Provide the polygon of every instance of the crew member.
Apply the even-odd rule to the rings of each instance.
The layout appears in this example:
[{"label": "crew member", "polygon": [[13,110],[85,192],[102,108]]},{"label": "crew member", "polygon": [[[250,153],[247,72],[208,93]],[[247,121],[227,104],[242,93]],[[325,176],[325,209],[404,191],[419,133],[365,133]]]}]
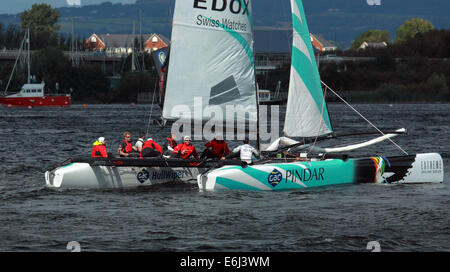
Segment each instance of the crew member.
[{"label": "crew member", "polygon": [[200,158],[217,158],[221,159],[231,153],[230,152],[228,145],[223,139],[222,135],[216,135],[214,139],[209,142],[206,143],[204,151],[202,153]]},{"label": "crew member", "polygon": [[145,142],[146,133],[141,131],[139,135],[139,139],[136,142],[133,149],[135,150],[133,151],[136,151],[140,153],[142,150],[142,148]]},{"label": "crew member", "polygon": [[185,136],[184,139],[184,143],[180,144],[178,144],[173,150],[173,157],[177,157],[181,158],[186,159],[190,158],[192,156],[197,159],[198,158],[198,154],[195,148],[196,147],[191,144],[191,140],[190,136]]},{"label": "crew member", "polygon": [[106,142],[104,137],[99,137],[98,140],[93,143],[93,145],[91,153],[91,157],[97,158],[101,158],[102,157],[106,158],[108,157],[106,149]]},{"label": "crew member", "polygon": [[237,147],[227,156],[226,157],[227,159],[239,156],[242,162],[243,161],[244,161],[249,164],[252,163],[252,157],[253,155],[258,158],[260,159],[262,158],[259,152],[253,147],[249,144],[249,139],[246,137],[243,142],[244,144]]},{"label": "crew member", "polygon": [[167,155],[171,155],[173,153],[173,149],[177,146],[177,143],[175,139],[176,138],[176,134],[173,133],[170,135],[171,136],[166,138],[166,141],[164,145],[164,154]]},{"label": "crew member", "polygon": [[148,138],[146,142],[144,144],[142,148],[141,154],[141,158],[144,157],[158,157],[162,155],[163,153],[163,151],[160,145],[154,141],[153,140],[152,138]]},{"label": "crew member", "polygon": [[118,152],[121,157],[132,157],[136,156],[132,153],[133,151],[133,147],[131,141],[131,133],[127,131],[122,135],[124,135],[124,139],[120,142],[118,149]]}]

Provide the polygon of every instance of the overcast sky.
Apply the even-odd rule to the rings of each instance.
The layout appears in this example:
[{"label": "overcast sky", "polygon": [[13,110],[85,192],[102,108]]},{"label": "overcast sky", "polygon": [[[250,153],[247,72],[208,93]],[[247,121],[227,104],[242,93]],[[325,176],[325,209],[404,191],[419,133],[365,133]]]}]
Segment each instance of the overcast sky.
[{"label": "overcast sky", "polygon": [[53,7],[68,7],[75,4],[87,5],[94,4],[99,4],[108,1],[114,3],[122,3],[126,4],[133,3],[137,0],[0,0],[0,14],[11,13],[18,13],[22,12],[27,9],[31,8],[32,5],[38,3],[45,3],[49,4]]}]

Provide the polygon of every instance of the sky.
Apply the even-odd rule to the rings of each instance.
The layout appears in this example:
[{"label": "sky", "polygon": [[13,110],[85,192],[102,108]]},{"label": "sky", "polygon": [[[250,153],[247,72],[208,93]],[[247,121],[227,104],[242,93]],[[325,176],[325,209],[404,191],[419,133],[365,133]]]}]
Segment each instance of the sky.
[{"label": "sky", "polygon": [[133,3],[137,0],[0,0],[0,14],[13,14],[22,12],[25,10],[30,9],[33,4],[40,3],[45,3],[49,4],[53,7],[67,7],[81,5],[86,5],[99,4],[104,2],[121,3],[126,4]]}]

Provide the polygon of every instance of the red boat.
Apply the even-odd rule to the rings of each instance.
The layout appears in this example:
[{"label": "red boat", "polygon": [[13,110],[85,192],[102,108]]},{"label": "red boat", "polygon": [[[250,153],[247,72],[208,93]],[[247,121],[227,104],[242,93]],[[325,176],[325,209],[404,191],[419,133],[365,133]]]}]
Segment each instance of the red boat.
[{"label": "red boat", "polygon": [[0,103],[4,106],[10,107],[15,106],[37,107],[42,106],[55,106],[66,107],[70,106],[71,100],[70,94],[45,95],[44,90],[45,83],[39,84],[24,84],[20,92],[6,96],[0,97]]},{"label": "red boat", "polygon": [[[15,63],[3,96],[0,96],[0,103],[4,106],[10,107],[15,106],[35,107],[46,106],[52,106],[69,107],[71,102],[71,94],[55,94],[53,95],[44,93],[44,89],[45,83],[30,83],[31,79],[30,68],[30,31],[27,29]],[[19,92],[13,94],[7,95],[8,87],[19,59],[23,51],[26,51],[27,74],[27,84],[24,84]],[[32,80],[36,80],[34,76]]]}]

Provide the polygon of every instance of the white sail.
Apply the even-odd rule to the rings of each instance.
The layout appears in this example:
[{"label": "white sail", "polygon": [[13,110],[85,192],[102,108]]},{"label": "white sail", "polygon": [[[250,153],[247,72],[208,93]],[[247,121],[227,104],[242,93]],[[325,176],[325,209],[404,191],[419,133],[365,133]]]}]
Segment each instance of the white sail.
[{"label": "white sail", "polygon": [[[242,120],[256,122],[257,118],[254,63],[251,0],[236,0],[232,1],[222,0],[215,1],[185,0],[177,0],[175,6],[166,90],[163,108],[163,118],[171,120],[189,118],[193,120],[209,121],[215,117],[225,120]],[[235,115],[226,114],[231,109],[236,109],[235,105],[240,105]],[[223,112],[217,116],[202,113],[217,112],[218,110]]]},{"label": "white sail", "polygon": [[291,4],[293,24],[293,37],[292,58],[290,80],[289,91],[284,130],[285,135],[292,137],[313,137],[330,133],[332,132],[332,128],[320,83],[320,78],[315,59],[305,15],[301,0],[291,0]]}]

